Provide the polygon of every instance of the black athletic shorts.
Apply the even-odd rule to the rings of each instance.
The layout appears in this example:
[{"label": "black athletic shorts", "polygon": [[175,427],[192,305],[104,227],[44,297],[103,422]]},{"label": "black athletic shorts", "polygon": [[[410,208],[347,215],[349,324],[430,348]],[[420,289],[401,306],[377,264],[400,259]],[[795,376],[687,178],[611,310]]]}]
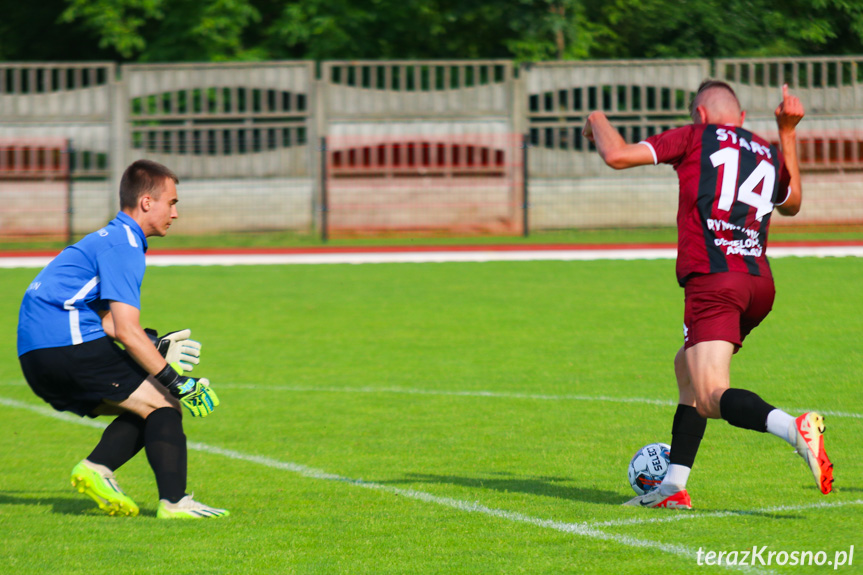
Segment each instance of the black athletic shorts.
[{"label": "black athletic shorts", "polygon": [[68,411],[83,417],[91,414],[103,400],[118,402],[125,400],[138,388],[149,374],[107,336],[99,339],[77,345],[33,350],[22,355],[19,359],[25,378],[35,393],[58,411]]}]

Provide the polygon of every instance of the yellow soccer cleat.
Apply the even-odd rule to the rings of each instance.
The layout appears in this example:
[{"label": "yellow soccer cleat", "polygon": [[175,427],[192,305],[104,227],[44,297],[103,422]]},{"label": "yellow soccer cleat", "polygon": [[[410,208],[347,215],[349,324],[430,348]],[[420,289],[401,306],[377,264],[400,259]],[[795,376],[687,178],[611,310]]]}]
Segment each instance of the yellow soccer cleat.
[{"label": "yellow soccer cleat", "polygon": [[192,495],[187,495],[176,503],[172,503],[164,499],[160,500],[157,512],[157,517],[163,519],[197,519],[213,517],[225,517],[230,515],[229,511],[208,506],[194,500]]},{"label": "yellow soccer cleat", "polygon": [[104,466],[92,463],[85,459],[78,463],[74,468],[71,475],[71,484],[79,492],[88,496],[95,501],[101,510],[112,516],[116,515],[135,516],[140,512],[136,503],[124,493],[118,484],[112,471]]}]

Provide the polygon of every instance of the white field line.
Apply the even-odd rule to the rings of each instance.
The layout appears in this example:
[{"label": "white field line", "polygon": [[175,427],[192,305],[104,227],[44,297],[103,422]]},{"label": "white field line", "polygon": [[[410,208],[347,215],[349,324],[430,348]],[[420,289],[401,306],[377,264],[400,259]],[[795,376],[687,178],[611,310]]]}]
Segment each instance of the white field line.
[{"label": "white field line", "polygon": [[607,396],[600,396],[541,394],[537,394],[518,392],[500,392],[480,390],[434,390],[414,388],[390,387],[323,387],[279,385],[236,384],[227,383],[218,385],[219,388],[273,391],[337,393],[398,394],[498,398],[562,401],[567,400],[650,404],[659,405],[675,405],[673,401],[667,400],[644,398],[619,398]]},{"label": "white field line", "polygon": [[[388,493],[469,513],[473,513],[584,537],[617,543],[624,546],[657,551],[685,558],[694,562],[697,558],[696,550],[690,547],[604,532],[588,523],[571,523],[534,517],[516,512],[487,507],[478,503],[438,496],[425,492],[340,476],[300,464],[282,461],[267,457],[247,454],[198,442],[188,442],[189,449],[291,472],[306,478],[338,482],[367,489]],[[57,412],[50,408],[6,398],[0,397],[0,405],[26,410],[45,416],[63,421],[96,428],[106,428],[104,423]],[[748,567],[722,565],[727,568],[747,573],[768,574],[774,572]]]},{"label": "white field line", "polygon": [[[228,254],[154,255],[147,257],[147,265],[154,266],[197,265],[207,266],[316,264],[424,263],[515,261],[568,261],[670,259],[676,258],[676,248],[590,249],[552,250],[484,250],[479,246],[473,251],[448,251],[444,249],[434,252],[305,253],[297,254]],[[863,257],[863,246],[801,246],[797,247],[770,247],[768,256],[773,257]],[[23,257],[0,257],[0,268],[41,268],[51,261],[51,257]]]},{"label": "white field line", "polygon": [[[329,393],[397,394],[465,397],[537,400],[542,401],[571,401],[643,404],[662,406],[675,406],[677,401],[648,398],[575,395],[571,394],[538,394],[519,392],[500,392],[480,390],[433,390],[414,388],[388,387],[381,388],[369,386],[363,387],[321,387],[303,386],[218,383],[213,386],[222,389],[258,390],[280,392]],[[813,410],[825,416],[858,419],[863,419],[863,414],[859,413],[808,408],[781,407],[780,408],[789,413],[802,413]],[[25,381],[0,382],[0,386],[26,386]]]},{"label": "white field line", "polygon": [[[217,389],[238,389],[293,392],[326,393],[364,393],[371,394],[380,393],[443,396],[520,399],[547,401],[577,401],[645,404],[663,406],[675,406],[677,401],[647,398],[575,395],[567,394],[537,394],[517,392],[501,392],[477,390],[433,390],[413,388],[387,387],[321,387],[303,386],[218,383]],[[790,413],[802,413],[813,409],[826,416],[863,419],[863,414],[859,413],[806,408],[796,408],[780,407]]]},{"label": "white field line", "polygon": [[742,516],[767,515],[789,512],[842,507],[853,505],[863,505],[863,498],[851,501],[834,501],[792,506],[780,506],[751,510],[727,511],[669,514],[662,517],[623,519],[590,523],[594,527],[611,527],[660,523],[696,519],[720,518]]},{"label": "white field line", "polygon": [[[204,266],[326,264],[421,263],[469,262],[557,260],[564,261],[610,259],[672,259],[677,253],[672,249],[608,250],[560,250],[484,251],[478,247],[477,251],[403,252],[393,252],[294,254],[205,254],[183,255],[155,255],[147,257],[147,266],[184,266],[200,265]],[[10,257],[0,259],[0,267],[23,267],[42,268],[50,261],[51,257]]]}]

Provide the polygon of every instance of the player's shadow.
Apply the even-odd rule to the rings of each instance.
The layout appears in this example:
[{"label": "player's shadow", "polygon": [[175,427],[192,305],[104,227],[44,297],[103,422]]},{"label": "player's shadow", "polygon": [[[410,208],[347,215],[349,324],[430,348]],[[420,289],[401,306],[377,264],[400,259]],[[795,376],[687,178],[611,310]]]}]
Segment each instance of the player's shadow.
[{"label": "player's shadow", "polygon": [[[42,493],[30,491],[1,491],[0,496],[0,505],[46,506],[50,506],[53,513],[67,515],[97,515],[104,516],[104,513],[100,512],[93,501],[86,497],[78,495],[67,495],[54,491]],[[140,515],[154,515],[154,513],[142,509]]]},{"label": "player's shadow", "polygon": [[834,491],[838,493],[846,493],[844,492],[853,493],[858,493],[863,492],[863,488],[854,486],[846,486],[845,485],[838,487],[834,487]]},{"label": "player's shadow", "polygon": [[[817,498],[814,506],[802,505],[799,509],[779,507],[775,509],[747,510],[749,509],[716,509],[704,510],[705,513],[722,513],[735,516],[746,517],[755,517],[771,519],[788,520],[802,520],[807,518],[812,512],[821,509],[818,505],[821,496],[820,491],[815,485],[807,485],[801,489]],[[840,488],[834,488],[834,493],[850,493],[863,492],[862,488],[851,486],[844,486]],[[842,501],[827,500],[827,504],[842,505]],[[845,504],[855,505],[859,505],[859,500],[855,501],[845,501]]]},{"label": "player's shadow", "polygon": [[530,477],[518,476],[506,473],[498,473],[496,477],[465,477],[450,475],[442,475],[411,473],[406,474],[403,478],[379,482],[386,484],[397,485],[423,483],[433,483],[454,485],[476,489],[488,489],[503,492],[517,492],[569,500],[575,500],[593,503],[620,505],[623,500],[619,492],[588,488],[584,488],[571,485],[572,478],[562,477],[538,476]]}]

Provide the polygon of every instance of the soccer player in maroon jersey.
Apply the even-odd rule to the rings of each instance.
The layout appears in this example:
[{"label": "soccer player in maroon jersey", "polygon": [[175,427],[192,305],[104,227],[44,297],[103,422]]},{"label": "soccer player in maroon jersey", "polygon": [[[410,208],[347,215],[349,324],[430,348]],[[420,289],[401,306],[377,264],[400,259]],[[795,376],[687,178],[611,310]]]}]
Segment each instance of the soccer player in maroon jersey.
[{"label": "soccer player in maroon jersey", "polygon": [[831,493],[833,480],[832,465],[823,447],[824,417],[812,411],[795,417],[769,404],[752,391],[730,388],[730,362],[745,338],[771,311],[775,293],[770,268],[765,254],[770,217],[774,207],[783,215],[795,216],[801,207],[802,191],[796,148],[796,126],[804,116],[803,105],[784,85],[782,101],[775,111],[782,151],[759,136],[742,128],[745,115],[731,86],[722,81],[704,81],[690,104],[693,124],[660,133],[636,144],[627,144],[601,111],[590,113],[582,134],[595,145],[606,164],[616,169],[663,163],[673,165],[679,177],[677,280],[685,290],[684,343],[674,360],[680,400],[673,420],[669,471],[658,489],[628,501],[625,505],[691,509],[686,483],[709,418],[722,419],[735,426],[775,435],[789,442],[807,462],[822,493]]}]

